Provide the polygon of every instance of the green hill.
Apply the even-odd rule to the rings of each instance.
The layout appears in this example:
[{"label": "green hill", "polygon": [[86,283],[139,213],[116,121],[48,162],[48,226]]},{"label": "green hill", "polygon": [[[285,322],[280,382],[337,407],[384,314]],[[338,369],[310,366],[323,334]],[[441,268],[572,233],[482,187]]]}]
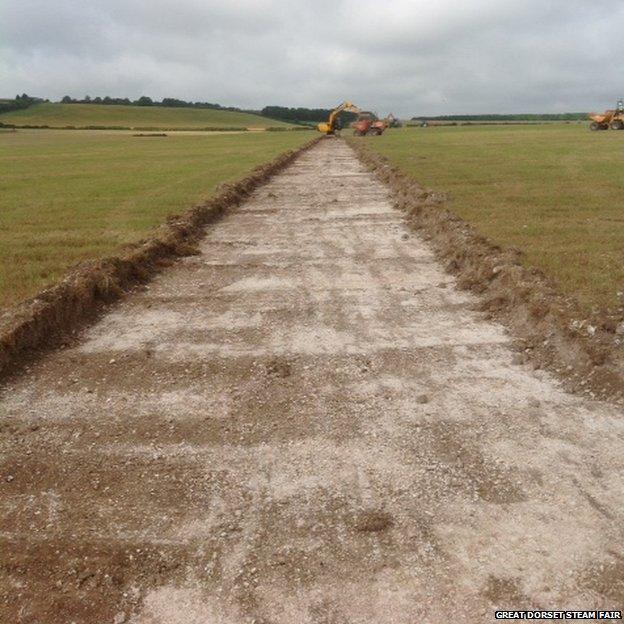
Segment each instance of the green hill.
[{"label": "green hill", "polygon": [[139,129],[198,129],[291,127],[290,124],[247,113],[222,110],[194,108],[143,106],[80,104],[42,103],[25,109],[0,114],[0,123],[18,126],[47,126],[53,128],[60,128],[71,126],[78,128],[91,127],[113,127]]}]

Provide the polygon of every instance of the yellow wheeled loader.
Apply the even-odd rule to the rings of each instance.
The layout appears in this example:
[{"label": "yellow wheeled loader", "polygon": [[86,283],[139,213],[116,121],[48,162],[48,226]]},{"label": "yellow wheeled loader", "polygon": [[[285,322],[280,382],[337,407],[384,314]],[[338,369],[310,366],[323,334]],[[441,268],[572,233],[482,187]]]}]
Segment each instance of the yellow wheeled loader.
[{"label": "yellow wheeled loader", "polygon": [[592,121],[589,128],[593,131],[606,130],[610,128],[614,130],[624,130],[624,101],[620,99],[615,110],[608,110],[601,114],[592,113],[588,116]]}]

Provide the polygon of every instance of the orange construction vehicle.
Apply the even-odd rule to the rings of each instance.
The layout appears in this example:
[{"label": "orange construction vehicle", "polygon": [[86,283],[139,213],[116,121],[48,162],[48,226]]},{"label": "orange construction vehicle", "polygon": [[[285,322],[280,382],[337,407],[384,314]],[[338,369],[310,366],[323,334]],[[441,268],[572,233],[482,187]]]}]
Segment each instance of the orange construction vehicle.
[{"label": "orange construction vehicle", "polygon": [[356,121],[352,125],[355,135],[358,136],[374,135],[379,136],[385,131],[389,124],[384,120],[379,120],[375,114],[367,111],[360,112]]},{"label": "orange construction vehicle", "polygon": [[611,129],[616,130],[624,130],[624,102],[621,98],[617,104],[616,109],[612,110],[608,110],[601,114],[592,113],[588,116],[592,121],[589,128],[594,131]]}]

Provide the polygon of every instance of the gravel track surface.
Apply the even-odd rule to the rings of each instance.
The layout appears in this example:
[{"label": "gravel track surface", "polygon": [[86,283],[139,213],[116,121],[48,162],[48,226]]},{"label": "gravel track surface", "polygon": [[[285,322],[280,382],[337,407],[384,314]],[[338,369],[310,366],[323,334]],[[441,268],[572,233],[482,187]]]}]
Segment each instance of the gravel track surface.
[{"label": "gravel track surface", "polygon": [[406,228],[385,187],[373,179],[343,141],[326,139],[304,154],[207,233],[200,254],[181,261],[121,303],[68,347],[46,356],[2,390],[0,405],[1,458],[0,472],[1,623],[80,624],[364,624],[492,621],[495,608],[622,608],[624,604],[624,421],[617,407],[567,394],[550,375],[521,362],[506,331],[477,312],[473,296],[457,290],[424,242]]}]

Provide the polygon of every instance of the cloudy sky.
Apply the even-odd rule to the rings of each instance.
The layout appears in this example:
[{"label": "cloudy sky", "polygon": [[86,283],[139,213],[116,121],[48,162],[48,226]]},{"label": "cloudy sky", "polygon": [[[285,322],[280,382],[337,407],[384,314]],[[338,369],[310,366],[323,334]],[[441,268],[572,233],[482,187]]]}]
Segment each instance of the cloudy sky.
[{"label": "cloudy sky", "polygon": [[76,97],[104,95],[134,98],[143,94],[156,98],[173,97],[255,108],[270,104],[329,107],[345,99],[384,114],[391,111],[398,115],[494,112],[556,112],[604,109],[624,94],[624,79],[621,66],[624,55],[624,1],[610,0],[421,0],[384,2],[357,0],[0,0],[0,98],[20,92],[56,99],[66,94]]}]

